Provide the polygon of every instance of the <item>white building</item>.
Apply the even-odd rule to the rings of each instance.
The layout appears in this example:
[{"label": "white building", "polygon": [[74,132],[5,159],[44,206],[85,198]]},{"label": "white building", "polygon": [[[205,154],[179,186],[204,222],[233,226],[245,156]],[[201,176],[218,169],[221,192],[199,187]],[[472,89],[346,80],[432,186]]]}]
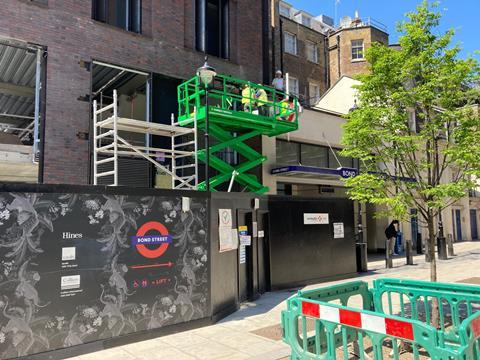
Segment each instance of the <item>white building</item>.
[{"label": "white building", "polygon": [[[264,154],[269,158],[263,166],[263,183],[270,188],[270,193],[298,196],[319,197],[347,197],[342,177],[347,177],[358,170],[357,160],[340,156],[342,132],[342,126],[346,121],[343,117],[356,105],[356,90],[352,87],[360,82],[348,76],[342,76],[320,99],[318,103],[310,109],[306,109],[299,117],[299,129],[294,132],[274,138],[264,137],[262,141]],[[450,236],[456,241],[478,239],[480,207],[480,193],[474,191],[442,212],[445,236]],[[385,250],[385,239],[384,230],[392,219],[375,219],[376,208],[372,205],[362,205],[362,220],[369,251]],[[426,238],[427,228],[415,217],[416,209],[411,209],[411,220],[401,222],[401,230],[405,240],[412,240],[415,245],[418,233],[422,234],[422,240]],[[359,207],[355,206],[355,212]]]}]

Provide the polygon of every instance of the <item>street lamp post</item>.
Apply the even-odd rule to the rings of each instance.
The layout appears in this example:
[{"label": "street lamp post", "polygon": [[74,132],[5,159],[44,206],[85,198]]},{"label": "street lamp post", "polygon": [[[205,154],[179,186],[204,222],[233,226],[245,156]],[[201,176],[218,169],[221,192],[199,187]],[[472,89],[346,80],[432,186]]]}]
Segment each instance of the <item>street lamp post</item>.
[{"label": "street lamp post", "polygon": [[214,68],[208,65],[207,60],[207,56],[205,56],[205,62],[203,66],[197,69],[197,75],[205,89],[205,132],[204,136],[205,142],[205,172],[206,192],[210,191],[209,176],[209,119],[208,96],[209,86],[211,85],[216,75],[216,72]]},{"label": "street lamp post", "polygon": [[[437,244],[438,258],[442,260],[448,259],[447,253],[446,242],[444,235],[443,223],[442,218],[442,212],[440,208],[438,215],[438,226],[439,230],[437,240]],[[440,182],[439,156],[438,143],[439,137],[437,136],[434,143],[435,145],[435,157],[436,177],[439,184]]]}]

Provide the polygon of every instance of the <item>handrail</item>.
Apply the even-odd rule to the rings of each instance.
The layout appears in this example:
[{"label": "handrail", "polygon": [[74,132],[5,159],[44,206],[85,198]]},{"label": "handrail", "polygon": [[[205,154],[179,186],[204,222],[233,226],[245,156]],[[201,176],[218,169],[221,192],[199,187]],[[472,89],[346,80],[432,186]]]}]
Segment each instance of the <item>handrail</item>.
[{"label": "handrail", "polygon": [[[218,101],[218,104],[211,104],[210,107],[218,106],[223,109],[246,112],[253,114],[262,116],[261,114],[257,114],[253,106],[244,106],[254,104],[259,108],[266,106],[267,112],[262,115],[276,121],[283,121],[296,124],[298,121],[298,99],[294,96],[289,95],[272,87],[232,77],[232,76],[219,74],[215,77],[209,92],[209,97]],[[193,107],[200,108],[200,99],[206,92],[202,87],[197,75],[179,85],[178,97],[179,115],[188,117]],[[254,94],[260,90],[264,90],[267,96],[267,100],[260,99]],[[242,94],[245,85],[249,87],[248,98]],[[293,119],[285,120],[293,115]]]}]

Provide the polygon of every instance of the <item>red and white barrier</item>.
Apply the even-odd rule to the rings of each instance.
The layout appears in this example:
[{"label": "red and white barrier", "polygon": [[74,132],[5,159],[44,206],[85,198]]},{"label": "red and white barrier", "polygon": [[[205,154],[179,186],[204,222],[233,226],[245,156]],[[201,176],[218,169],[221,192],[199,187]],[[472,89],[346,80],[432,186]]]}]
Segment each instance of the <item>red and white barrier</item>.
[{"label": "red and white barrier", "polygon": [[372,315],[361,312],[337,308],[332,306],[323,305],[304,301],[302,304],[302,314],[307,317],[316,318],[334,323],[382,334],[413,341],[414,339],[413,325],[408,322],[375,315]]}]

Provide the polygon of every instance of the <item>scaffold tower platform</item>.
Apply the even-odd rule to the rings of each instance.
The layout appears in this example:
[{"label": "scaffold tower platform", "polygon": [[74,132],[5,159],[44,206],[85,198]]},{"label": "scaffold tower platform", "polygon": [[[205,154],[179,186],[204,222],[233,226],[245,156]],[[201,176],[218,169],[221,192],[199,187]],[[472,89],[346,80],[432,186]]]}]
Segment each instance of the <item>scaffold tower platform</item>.
[{"label": "scaffold tower platform", "polygon": [[[121,117],[118,113],[118,98],[117,91],[113,90],[113,103],[106,106],[99,108],[96,99],[93,104],[93,182],[96,186],[102,177],[110,180],[102,182],[107,185],[119,186],[119,156],[125,156],[143,158],[150,162],[158,169],[171,176],[173,189],[179,189],[196,190],[198,183],[197,130],[195,117],[191,126],[187,128],[180,125],[175,121],[173,115],[169,125]],[[149,146],[140,146],[125,138],[124,133],[133,133],[151,135],[167,138],[171,143],[171,148],[160,148]],[[159,156],[163,159],[170,159],[170,164],[163,164],[158,160]],[[181,159],[183,165],[175,166]],[[105,169],[104,164],[108,164],[109,168]],[[99,160],[99,156],[104,157]]]}]

